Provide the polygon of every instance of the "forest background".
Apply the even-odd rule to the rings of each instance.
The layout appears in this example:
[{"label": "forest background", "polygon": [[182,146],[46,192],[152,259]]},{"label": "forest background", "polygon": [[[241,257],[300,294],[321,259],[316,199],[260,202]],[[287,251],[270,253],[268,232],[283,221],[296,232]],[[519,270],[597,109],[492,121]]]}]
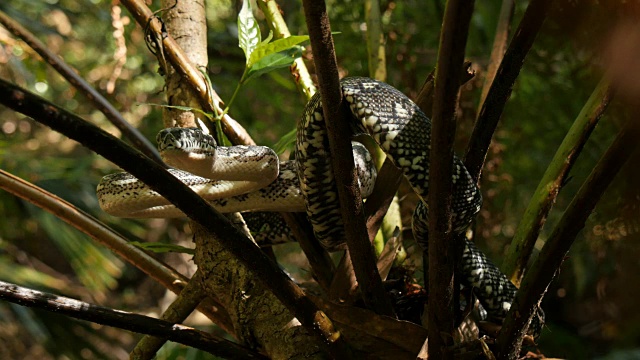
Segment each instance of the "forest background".
[{"label": "forest background", "polygon": [[[485,201],[476,226],[476,242],[498,263],[502,258],[538,182],[571,124],[603,75],[603,51],[617,24],[639,15],[636,2],[556,1],[524,64],[491,145],[482,180],[482,190]],[[640,263],[639,182],[638,155],[634,155],[612,183],[586,224],[543,302],[548,324],[541,339],[540,350],[549,356],[575,358],[640,353],[640,311],[638,307]],[[41,1],[16,0],[0,3],[0,9],[28,28],[105,95],[130,122],[152,141],[161,126],[164,80],[157,72],[157,62],[145,46],[143,30],[123,11],[108,1],[59,0]],[[0,279],[129,311],[156,314],[171,300],[165,289],[55,217],[5,192],[0,192]],[[77,205],[122,233],[143,241],[178,244],[191,248],[191,231],[184,220],[120,220],[104,214],[98,206],[94,190],[101,177],[117,170],[112,164],[70,140],[2,106],[0,116],[0,168],[36,184]],[[88,352],[98,357],[126,353],[138,337],[124,332],[75,321],[50,313],[0,302],[0,354],[4,358],[38,356],[79,358]],[[388,83],[414,98],[436,62],[440,27],[444,9],[444,1],[381,1]],[[265,74],[242,87],[229,111],[260,144],[273,146],[294,127],[306,102],[285,68]],[[27,88],[119,136],[119,132],[72,87],[27,47],[0,27],[0,77]],[[221,99],[230,100],[246,63],[237,38],[237,17],[241,2],[209,0],[207,4],[209,75]],[[463,154],[476,117],[501,6],[500,2],[477,2],[473,14],[466,55],[477,75],[462,88],[455,151]],[[544,241],[575,193],[629,115],[626,103],[614,99],[584,148],[558,198],[539,240]],[[364,5],[359,1],[328,1],[328,9],[335,36],[336,51],[343,76],[368,75]],[[296,244],[275,246],[276,254],[292,275],[304,281],[306,263]],[[284,0],[279,4],[293,34],[307,33],[300,3]],[[185,274],[193,273],[191,255],[170,253],[159,256]],[[528,3],[517,1],[511,27],[518,23]],[[164,351],[191,351],[169,346]],[[409,256],[418,253],[408,245]]]}]

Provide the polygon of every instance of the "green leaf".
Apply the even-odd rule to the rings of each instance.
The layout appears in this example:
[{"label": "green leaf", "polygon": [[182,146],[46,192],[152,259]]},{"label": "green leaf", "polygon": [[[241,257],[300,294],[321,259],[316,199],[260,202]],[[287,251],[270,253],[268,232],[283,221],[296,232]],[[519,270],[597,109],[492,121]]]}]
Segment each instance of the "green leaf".
[{"label": "green leaf", "polygon": [[109,289],[114,289],[117,285],[117,278],[121,276],[123,264],[119,259],[105,249],[99,247],[87,239],[86,235],[73,228],[52,214],[46,212],[28,203],[27,208],[29,212],[47,234],[49,238],[65,257],[71,267],[84,286],[96,292],[104,293]]},{"label": "green leaf", "polygon": [[274,41],[270,43],[263,42],[258,45],[248,58],[247,64],[247,68],[251,69],[256,64],[261,61],[264,57],[289,50],[294,48],[301,53],[302,50],[297,45],[305,41],[309,40],[309,36],[305,35],[299,36],[292,36]]},{"label": "green leaf", "polygon": [[257,22],[253,14],[249,0],[243,0],[242,7],[238,15],[238,31],[239,47],[243,49],[248,64],[250,57],[260,42],[261,38],[260,30]]},{"label": "green leaf", "polygon": [[296,140],[297,131],[295,128],[289,132],[282,137],[280,139],[273,147],[273,150],[279,155],[283,153],[285,151],[290,148],[291,148],[292,150]]},{"label": "green leaf", "polygon": [[246,83],[252,79],[260,75],[279,68],[291,66],[296,59],[302,55],[302,47],[296,46],[283,51],[264,56],[257,62],[252,65],[248,70],[241,83]]},{"label": "green leaf", "polygon": [[194,255],[195,253],[194,249],[189,248],[177,245],[164,243],[145,243],[132,241],[131,244],[143,249],[146,250],[157,253],[175,252],[180,253],[185,253],[189,254]]}]

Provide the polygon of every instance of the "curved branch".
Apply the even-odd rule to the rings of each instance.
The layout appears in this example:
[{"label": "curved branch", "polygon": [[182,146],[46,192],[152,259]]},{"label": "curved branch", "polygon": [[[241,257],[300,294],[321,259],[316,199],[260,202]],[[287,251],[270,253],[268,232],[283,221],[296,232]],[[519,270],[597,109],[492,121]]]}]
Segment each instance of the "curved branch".
[{"label": "curved branch", "polygon": [[344,340],[324,313],[319,310],[296,284],[252,242],[225,217],[220,214],[205,201],[184,184],[174,177],[162,167],[99,128],[39,97],[5,81],[0,79],[0,103],[22,113],[78,142],[113,162],[149,186],[168,200],[192,219],[216,236],[220,242],[255,274],[278,298],[308,331],[319,336],[333,353],[341,353],[338,349],[344,346]]},{"label": "curved branch", "polygon": [[162,165],[165,166],[157,150],[136,128],[129,124],[115,108],[97,91],[86,82],[82,77],[77,74],[75,70],[65,63],[63,59],[49,50],[46,45],[39,40],[25,28],[1,11],[0,12],[0,23],[30,46],[33,49],[50,65],[71,84],[79,90],[97,109],[101,111],[110,122],[120,130],[123,135],[139,150],[153,160]]},{"label": "curved branch", "polygon": [[[140,270],[176,294],[180,293],[189,279],[130,243],[125,238],[82,210],[49,192],[0,169],[0,188],[31,203],[52,214],[89,236],[97,242],[103,245]],[[198,309],[220,327],[231,334],[235,334],[229,316],[218,303],[210,299]]]},{"label": "curved branch", "polygon": [[251,359],[266,359],[264,356],[250,349],[208,333],[185,326],[141,315],[95,305],[69,298],[26,288],[0,281],[0,298],[23,306],[38,308],[66,315],[74,318],[123,329],[139,333],[165,337],[173,341],[197,348],[215,355],[227,358],[253,360]]},{"label": "curved branch", "polygon": [[[184,77],[185,83],[192,87],[193,91],[199,98],[200,104],[205,111],[215,114],[222,114],[222,109],[220,105],[222,102],[218,95],[213,91],[209,91],[207,85],[200,72],[194,68],[180,47],[171,36],[167,33],[161,20],[155,16],[153,12],[140,0],[121,0],[121,3],[126,7],[136,20],[141,27],[148,28],[156,39],[161,40],[158,45],[162,47],[161,54],[171,63],[178,73]],[[235,144],[252,145],[256,144],[243,127],[229,116],[225,115],[222,119],[223,130],[231,142]]]}]

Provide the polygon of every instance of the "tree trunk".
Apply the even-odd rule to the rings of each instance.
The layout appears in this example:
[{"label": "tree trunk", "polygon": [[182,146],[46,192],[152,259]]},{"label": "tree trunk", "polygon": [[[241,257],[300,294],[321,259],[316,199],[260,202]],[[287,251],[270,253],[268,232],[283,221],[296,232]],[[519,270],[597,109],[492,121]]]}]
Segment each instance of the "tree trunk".
[{"label": "tree trunk", "polygon": [[[308,333],[277,298],[243,265],[212,236],[195,222],[191,222],[196,246],[196,254],[194,260],[203,274],[202,286],[209,295],[216,298],[229,312],[237,336],[246,345],[261,350],[274,359],[323,359],[328,357],[318,338]],[[205,7],[203,0],[178,1],[163,0],[163,8],[169,8],[177,4],[162,16],[168,32],[179,44],[193,64],[199,68],[205,68],[207,64],[207,49]],[[172,69],[165,69],[167,98],[168,105],[200,108],[197,98],[187,87],[181,85],[181,76]],[[198,113],[165,108],[163,116],[165,127],[196,127]],[[239,214],[230,214],[229,217],[250,236],[249,232]]]}]

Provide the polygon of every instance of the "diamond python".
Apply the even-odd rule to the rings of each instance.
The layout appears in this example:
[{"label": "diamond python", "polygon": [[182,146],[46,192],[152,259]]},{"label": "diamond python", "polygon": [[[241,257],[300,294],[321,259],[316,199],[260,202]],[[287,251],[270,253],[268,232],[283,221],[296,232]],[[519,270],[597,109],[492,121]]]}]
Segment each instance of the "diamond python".
[{"label": "diamond python", "polygon": [[[158,148],[167,164],[179,169],[169,170],[177,177],[206,199],[218,210],[224,212],[251,211],[306,211],[317,239],[329,250],[344,248],[344,233],[336,187],[333,176],[329,146],[319,92],[306,105],[297,130],[295,161],[279,162],[276,154],[270,148],[259,146],[218,147],[212,137],[196,129],[165,129],[157,135]],[[426,204],[429,182],[429,162],[431,121],[409,98],[388,84],[367,78],[352,77],[341,80],[342,93],[351,110],[353,133],[368,133],[402,172],[421,199],[413,215],[413,232],[418,242],[426,251],[428,210]],[[478,248],[464,237],[464,232],[479,211],[482,201],[481,193],[459,158],[454,155],[452,184],[453,188],[452,223],[455,235],[464,241],[464,250],[459,270],[464,285],[473,289],[491,320],[499,322],[504,318],[515,296],[516,288]],[[166,200],[128,173],[106,175],[98,185],[97,192],[100,205],[106,212],[119,217],[178,217],[184,215]],[[353,142],[354,158],[363,197],[368,196],[373,188],[376,176],[370,155],[362,145]],[[545,316],[540,310],[530,326],[531,333],[538,334]]]}]

